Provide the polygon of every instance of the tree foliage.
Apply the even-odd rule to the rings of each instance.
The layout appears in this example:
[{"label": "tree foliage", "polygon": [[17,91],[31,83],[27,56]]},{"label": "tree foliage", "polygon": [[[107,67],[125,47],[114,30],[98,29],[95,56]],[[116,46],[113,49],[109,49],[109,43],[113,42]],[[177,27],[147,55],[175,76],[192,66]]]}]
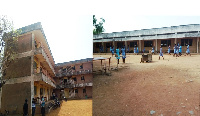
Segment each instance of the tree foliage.
[{"label": "tree foliage", "polygon": [[105,19],[101,18],[100,17],[101,21],[97,24],[97,20],[94,14],[93,16],[93,27],[94,25],[93,33],[94,35],[99,34],[100,34],[106,30],[104,28],[103,25],[105,23]]},{"label": "tree foliage", "polygon": [[2,77],[6,75],[6,71],[9,66],[14,59],[16,55],[17,45],[18,38],[21,32],[21,30],[14,30],[13,26],[13,22],[8,19],[7,16],[0,16],[0,76],[0,88],[2,87],[6,80],[5,79],[4,81]]}]

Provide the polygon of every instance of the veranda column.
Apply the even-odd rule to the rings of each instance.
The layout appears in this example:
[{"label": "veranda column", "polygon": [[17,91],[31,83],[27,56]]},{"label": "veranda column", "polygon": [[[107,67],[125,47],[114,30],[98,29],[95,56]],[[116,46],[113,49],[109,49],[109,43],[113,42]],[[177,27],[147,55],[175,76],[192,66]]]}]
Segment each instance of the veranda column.
[{"label": "veranda column", "polygon": [[156,42],[155,45],[156,43],[155,48],[156,46],[155,50],[157,51],[157,40],[156,38]]},{"label": "veranda column", "polygon": [[143,51],[141,49],[142,46],[141,45],[141,40],[139,40],[139,51]]},{"label": "veranda column", "polygon": [[197,52],[198,54],[199,44],[199,36],[197,39]]}]

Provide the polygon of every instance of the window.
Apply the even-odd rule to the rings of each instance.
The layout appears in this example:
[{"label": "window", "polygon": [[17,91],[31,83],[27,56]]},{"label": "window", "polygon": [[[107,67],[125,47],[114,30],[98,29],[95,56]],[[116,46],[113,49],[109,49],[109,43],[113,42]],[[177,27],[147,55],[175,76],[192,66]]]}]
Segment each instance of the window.
[{"label": "window", "polygon": [[117,42],[117,47],[122,48],[123,46],[123,42]]},{"label": "window", "polygon": [[144,47],[152,47],[153,45],[153,41],[144,41]]},{"label": "window", "polygon": [[110,48],[111,47],[111,43],[106,43],[106,48]]},{"label": "window", "polygon": [[189,43],[189,46],[192,46],[192,39],[181,39],[181,46],[187,46]]},{"label": "window", "polygon": [[77,81],[76,77],[72,79],[75,81]]},{"label": "window", "polygon": [[37,95],[37,86],[34,86],[34,95]]},{"label": "window", "polygon": [[83,69],[83,65],[84,64],[80,65],[80,69]]},{"label": "window", "polygon": [[101,45],[101,43],[96,43],[96,48],[99,48]]},{"label": "window", "polygon": [[85,80],[83,75],[81,78],[81,80]]},{"label": "window", "polygon": [[75,66],[73,66],[72,69],[75,70]]},{"label": "window", "polygon": [[75,93],[78,93],[78,89],[75,89]]},{"label": "window", "polygon": [[43,95],[43,88],[40,88],[40,95]]},{"label": "window", "polygon": [[136,46],[137,48],[137,42],[130,42],[130,47],[135,47]]},{"label": "window", "polygon": [[86,93],[86,89],[83,89],[83,93]]},{"label": "window", "polygon": [[171,45],[171,40],[161,40],[161,45],[162,47],[166,47],[170,45]]}]

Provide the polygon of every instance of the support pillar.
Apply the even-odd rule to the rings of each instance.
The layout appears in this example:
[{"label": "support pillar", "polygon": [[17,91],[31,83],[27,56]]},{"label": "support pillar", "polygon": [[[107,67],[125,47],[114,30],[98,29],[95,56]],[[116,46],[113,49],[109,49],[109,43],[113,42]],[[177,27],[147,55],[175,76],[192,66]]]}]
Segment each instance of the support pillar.
[{"label": "support pillar", "polygon": [[125,49],[126,51],[124,52],[127,52],[127,41],[125,41]]},{"label": "support pillar", "polygon": [[142,51],[141,40],[139,40],[139,51]]},{"label": "support pillar", "polygon": [[197,52],[198,54],[199,44],[199,36],[197,39]]},{"label": "support pillar", "polygon": [[175,38],[175,44],[177,44],[177,38]]},{"label": "support pillar", "polygon": [[157,52],[157,39],[154,41],[156,41],[155,46],[156,48],[155,49]]}]

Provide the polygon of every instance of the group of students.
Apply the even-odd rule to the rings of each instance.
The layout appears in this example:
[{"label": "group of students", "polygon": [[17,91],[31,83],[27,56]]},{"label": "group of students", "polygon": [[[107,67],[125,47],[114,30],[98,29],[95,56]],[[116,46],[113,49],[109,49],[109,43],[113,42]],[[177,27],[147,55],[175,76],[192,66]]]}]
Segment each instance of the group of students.
[{"label": "group of students", "polygon": [[[122,55],[122,59],[123,63],[125,63],[126,53],[126,47],[125,46],[126,45],[122,46],[121,51]],[[115,56],[118,61],[118,65],[119,63],[120,55],[120,51],[118,46],[116,50],[116,55]],[[112,47],[110,47],[110,51],[112,54],[113,57],[114,53],[114,46]]]}]

